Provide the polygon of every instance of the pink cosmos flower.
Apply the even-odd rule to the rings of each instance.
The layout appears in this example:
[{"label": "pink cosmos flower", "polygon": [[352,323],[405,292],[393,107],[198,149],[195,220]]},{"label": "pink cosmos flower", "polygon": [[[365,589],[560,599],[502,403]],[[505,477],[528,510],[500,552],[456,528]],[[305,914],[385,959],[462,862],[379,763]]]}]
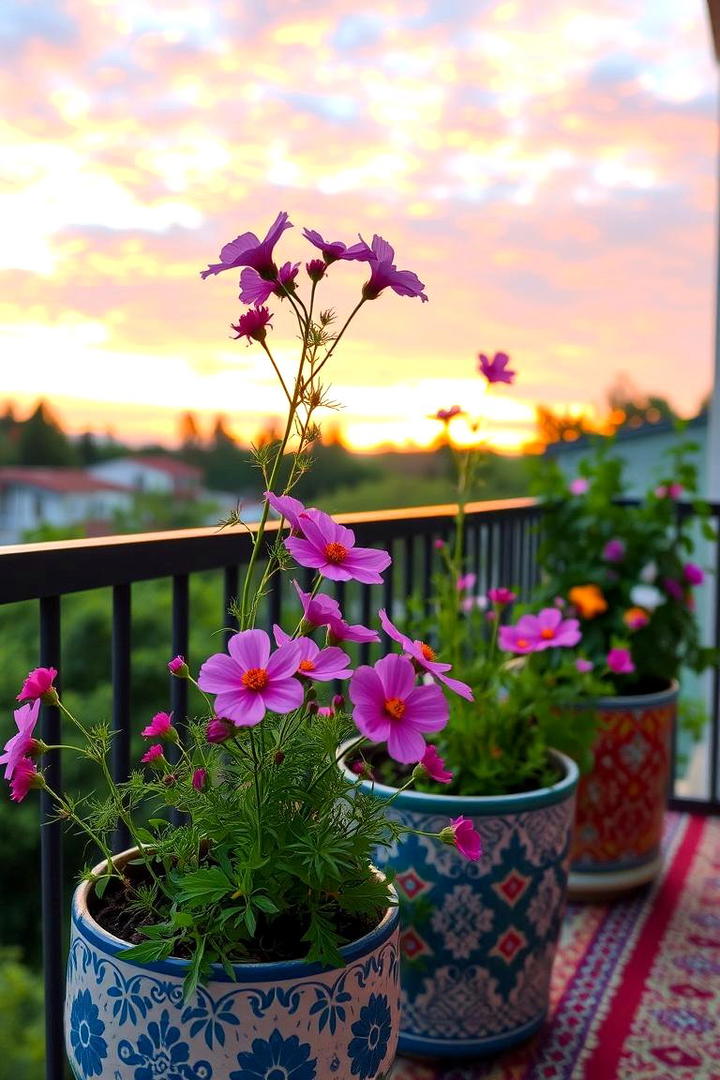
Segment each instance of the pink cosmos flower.
[{"label": "pink cosmos flower", "polygon": [[406,657],[393,654],[384,657],[373,666],[362,666],[355,670],[349,685],[349,694],[354,706],[353,719],[360,732],[373,742],[387,741],[388,753],[394,760],[405,763],[421,761],[425,751],[424,732],[441,730],[447,724],[449,711],[444,695],[436,685],[416,687],[414,667]]},{"label": "pink cosmos flower", "polygon": [[589,482],[587,478],[583,477],[576,477],[569,483],[569,490],[571,494],[577,496],[585,494],[589,489]]},{"label": "pink cosmos flower", "polygon": [[497,352],[492,361],[484,354],[478,354],[478,370],[487,380],[491,384],[500,382],[510,384],[515,380],[516,372],[506,367],[510,361],[509,356],[503,352]]},{"label": "pink cosmos flower", "polygon": [[446,672],[451,671],[452,665],[438,662],[432,648],[424,642],[411,639],[405,635],[392,623],[384,609],[380,609],[378,613],[382,628],[387,635],[402,646],[403,650],[415,663],[417,667],[427,672],[454,692],[471,702],[474,698],[471,688],[461,681],[447,676]]},{"label": "pink cosmos flower", "polygon": [[392,561],[387,552],[369,548],[355,547],[355,536],[352,530],[335,522],[330,516],[317,510],[313,515],[304,517],[302,522],[303,538],[287,537],[284,542],[286,548],[299,564],[315,569],[325,577],[339,581],[356,580],[364,584],[382,583],[382,573]]},{"label": "pink cosmos flower", "polygon": [[420,297],[423,302],[427,302],[428,298],[424,291],[424,286],[415,273],[407,270],[398,271],[394,263],[395,256],[394,249],[382,238],[375,233],[372,243],[374,258],[370,263],[371,276],[362,288],[362,295],[365,300],[375,300],[385,288],[389,287],[399,295],[413,297]]},{"label": "pink cosmos flower", "polygon": [[677,601],[682,601],[684,598],[684,591],[680,582],[672,578],[664,578],[663,583],[664,588],[668,595]]},{"label": "pink cosmos flower", "polygon": [[54,667],[44,668],[40,667],[33,670],[28,674],[16,699],[20,701],[27,699],[44,699],[44,695],[48,695],[48,703],[54,703],[57,696],[53,683],[58,673]]},{"label": "pink cosmos flower", "polygon": [[433,547],[437,550],[443,550],[446,546],[446,542],[440,538],[436,538],[433,542]]},{"label": "pink cosmos flower", "polygon": [[616,674],[629,674],[635,671],[635,666],[632,660],[629,650],[622,648],[613,648],[607,653],[606,662],[610,671]]},{"label": "pink cosmos flower", "polygon": [[303,619],[310,626],[314,627],[327,626],[333,642],[351,641],[359,643],[379,642],[380,638],[378,633],[360,624],[349,624],[343,619],[338,601],[324,594],[319,594],[312,596],[301,589],[297,582],[292,581],[303,608]]},{"label": "pink cosmos flower", "polygon": [[23,757],[16,764],[10,785],[11,793],[11,800],[19,803],[23,801],[31,788],[42,785],[41,778],[33,761]]},{"label": "pink cosmos flower", "polygon": [[326,706],[320,706],[317,710],[317,715],[327,718],[334,716],[334,711],[332,707]]},{"label": "pink cosmos flower", "polygon": [[158,738],[162,740],[176,741],[177,735],[172,723],[172,715],[164,712],[160,712],[154,715],[150,723],[141,732],[142,737],[147,739],[154,738]]},{"label": "pink cosmos flower", "polygon": [[254,339],[261,342],[265,340],[267,332],[266,327],[271,324],[272,315],[266,307],[251,308],[241,316],[237,324],[231,324],[232,329],[236,331],[236,339],[246,335],[249,343]]},{"label": "pink cosmos flower", "polygon": [[563,619],[562,614],[557,608],[552,607],[541,610],[536,617],[539,641],[536,647],[537,651],[542,651],[548,648],[563,647],[573,647],[582,639],[578,619]]},{"label": "pink cosmos flower", "polygon": [[274,638],[278,646],[294,640],[299,648],[299,661],[295,674],[316,681],[323,682],[349,678],[352,674],[351,659],[347,654],[337,647],[330,647],[321,650],[317,644],[308,637],[300,637],[293,639],[276,624],[273,628]]},{"label": "pink cosmos flower", "polygon": [[693,586],[702,584],[705,577],[703,569],[696,564],[688,563],[683,567],[683,575],[686,582]]},{"label": "pink cosmos flower", "polygon": [[464,411],[458,405],[454,405],[449,409],[439,409],[436,413],[433,418],[443,423],[447,423],[456,416],[462,415]]},{"label": "pink cosmos flower", "polygon": [[661,498],[669,498],[675,500],[680,498],[684,491],[683,485],[674,482],[668,485],[660,485],[655,490],[656,497]]},{"label": "pink cosmos flower", "polygon": [[198,768],[193,772],[192,779],[192,787],[199,792],[205,788],[207,781],[207,770],[203,768]]},{"label": "pink cosmos flower", "polygon": [[189,674],[189,669],[184,657],[179,655],[169,661],[167,666],[170,672],[178,678],[187,678]]},{"label": "pink cosmos flower", "polygon": [[287,297],[287,290],[292,292],[295,288],[294,282],[299,268],[299,263],[292,264],[288,262],[281,266],[275,279],[268,280],[260,275],[254,268],[247,267],[241,272],[239,298],[241,302],[258,307],[264,304],[273,294],[281,298]]},{"label": "pink cosmos flower", "polygon": [[324,277],[326,269],[326,264],[324,260],[320,259],[313,259],[306,263],[305,269],[311,281],[318,282]]},{"label": "pink cosmos flower", "polygon": [[603,560],[613,563],[617,563],[622,561],[625,555],[626,550],[626,546],[623,540],[618,538],[613,538],[606,543],[603,549],[602,554]]},{"label": "pink cosmos flower", "polygon": [[315,230],[304,228],[303,236],[322,252],[324,262],[328,265],[337,260],[371,261],[374,257],[374,252],[363,240],[349,247],[340,241],[328,242]]},{"label": "pink cosmos flower", "polygon": [[263,277],[273,281],[277,274],[277,269],[273,259],[273,249],[283,232],[292,227],[287,212],[282,211],[277,216],[262,242],[253,232],[241,234],[221,249],[219,263],[209,265],[207,269],[201,272],[201,278],[205,278],[233,268],[244,266],[252,267]]},{"label": "pink cosmos flower", "polygon": [[320,512],[315,508],[308,508],[297,498],[287,495],[276,495],[269,491],[265,491],[263,495],[271,507],[279,516],[287,521],[293,531],[302,534],[303,530],[303,520],[306,515],[314,516]]},{"label": "pink cosmos flower", "polygon": [[482,843],[480,835],[475,829],[470,819],[461,816],[451,820],[450,826],[443,829],[440,835],[443,842],[447,843],[456,847],[458,851],[471,861],[478,861],[482,855]]},{"label": "pink cosmos flower", "polygon": [[33,734],[39,716],[40,702],[38,698],[13,711],[18,732],[5,743],[4,752],[0,757],[0,764],[5,764],[5,779],[11,780],[22,759],[29,756],[37,749],[39,745]]},{"label": "pink cosmos flower", "polygon": [[440,756],[435,746],[431,744],[428,744],[420,764],[427,774],[429,778],[439,783],[446,784],[452,782],[453,778],[453,773],[446,769],[445,762]]},{"label": "pink cosmos flower", "polygon": [[469,590],[473,588],[477,579],[477,575],[471,572],[458,577],[456,581],[456,589],[460,592]]},{"label": "pink cosmos flower", "polygon": [[235,736],[235,727],[230,721],[220,717],[214,716],[208,723],[206,731],[206,739],[208,743],[215,744],[220,744]]},{"label": "pink cosmos flower", "polygon": [[515,625],[504,625],[499,628],[498,645],[501,650],[523,655],[535,652],[538,647],[539,636],[537,623],[533,616],[523,615]]},{"label": "pink cosmos flower", "polygon": [[286,713],[299,707],[303,703],[304,692],[300,682],[294,676],[299,664],[300,650],[296,642],[291,641],[280,646],[271,657],[270,639],[262,629],[252,629],[233,634],[228,643],[228,654],[214,654],[201,666],[197,681],[202,690],[216,695],[215,708],[219,714],[233,721],[236,726],[254,726],[262,720],[267,710],[279,713]]},{"label": "pink cosmos flower", "polygon": [[345,698],[343,694],[335,694],[332,699],[332,705],[335,710],[339,710],[344,706],[345,702]]},{"label": "pink cosmos flower", "polygon": [[496,606],[500,607],[508,605],[514,602],[517,597],[515,593],[503,586],[498,588],[491,588],[488,592],[488,596],[491,603]]},{"label": "pink cosmos flower", "polygon": [[575,667],[578,672],[582,674],[586,674],[593,670],[594,664],[590,661],[583,658],[578,658],[575,662]]},{"label": "pink cosmos flower", "polygon": [[148,749],[145,754],[141,757],[140,761],[144,763],[151,763],[158,760],[164,756],[164,750],[162,744],[153,744]]}]

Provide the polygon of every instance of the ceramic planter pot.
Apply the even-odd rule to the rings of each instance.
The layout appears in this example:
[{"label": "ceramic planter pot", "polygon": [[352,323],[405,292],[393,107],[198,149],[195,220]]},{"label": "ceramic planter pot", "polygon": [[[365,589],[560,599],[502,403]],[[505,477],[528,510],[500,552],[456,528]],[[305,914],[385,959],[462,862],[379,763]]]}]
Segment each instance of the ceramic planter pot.
[{"label": "ceramic planter pot", "polygon": [[[552,752],[564,777],[552,786],[516,795],[488,797],[447,796],[407,791],[398,796],[389,812],[409,827],[436,832],[460,814],[470,819],[482,837],[484,855],[478,863],[470,862],[451,847],[423,837],[406,836],[393,848],[376,854],[379,863],[392,865],[401,905],[402,1007],[399,1047],[401,1052],[432,1057],[474,1057],[492,1054],[524,1040],[540,1027],[547,1013],[551,970],[564,907],[578,768],[568,757]],[[364,781],[363,789],[379,797],[389,797],[394,789]]]},{"label": "ceramic planter pot", "polygon": [[388,1075],[395,1054],[399,1021],[398,908],[390,908],[376,929],[342,949],[347,966],[332,971],[300,961],[235,965],[232,981],[219,965],[210,980],[186,1003],[181,989],[188,961],[172,958],[160,963],[142,965],[122,959],[128,944],[103,929],[87,911],[88,883],[82,883],[74,893],[65,1010],[66,1050],[76,1080],[333,1080],[377,1080]]},{"label": "ceramic planter pot", "polygon": [[593,770],[579,780],[570,879],[570,896],[582,898],[620,893],[652,880],[659,872],[664,813],[669,790],[672,734],[677,715],[678,684],[675,680],[666,690],[649,694],[597,699],[599,726],[594,751]]}]

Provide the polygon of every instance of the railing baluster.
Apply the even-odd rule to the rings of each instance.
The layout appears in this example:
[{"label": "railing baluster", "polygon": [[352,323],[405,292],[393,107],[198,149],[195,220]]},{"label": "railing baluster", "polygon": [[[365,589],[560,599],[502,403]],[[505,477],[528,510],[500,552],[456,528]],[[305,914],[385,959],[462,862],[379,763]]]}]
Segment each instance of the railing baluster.
[{"label": "railing baluster", "polygon": [[[189,662],[188,648],[189,644],[189,574],[178,574],[173,577],[172,600],[172,656],[181,655]],[[187,719],[188,683],[186,679],[170,676],[171,682],[170,689],[171,707],[175,724],[181,733],[186,729]],[[165,750],[169,761],[175,762],[179,755],[177,746],[169,744]],[[171,820],[175,825],[181,822],[182,816],[174,807],[171,811]]]},{"label": "railing baluster", "polygon": [[[41,885],[45,1008],[45,1080],[63,1080],[64,1072],[63,1016],[64,985],[63,947],[64,919],[62,869],[62,822],[54,820],[54,804],[47,792],[42,790],[40,798],[41,828],[40,834],[41,856]],[[60,668],[61,650],[61,603],[59,595],[40,599],[40,666]],[[55,706],[42,706],[41,715],[42,740],[51,746],[62,742],[60,710]],[[56,792],[62,791],[60,751],[53,750],[44,755],[42,765],[47,784]],[[55,684],[60,690],[59,679]]]},{"label": "railing baluster", "polygon": [[[131,587],[127,583],[113,587],[112,660],[112,684],[113,692],[111,762],[112,776],[117,783],[128,779],[130,768],[130,691],[131,669]],[[128,830],[123,823],[119,822],[113,837],[113,852],[121,851],[127,848],[129,840]]]},{"label": "railing baluster", "polygon": [[434,554],[433,539],[432,534],[428,532],[424,535],[423,542],[423,608],[426,614],[429,612],[430,599],[432,592],[432,581]]},{"label": "railing baluster", "polygon": [[223,606],[222,619],[222,626],[225,627],[224,634],[225,646],[233,633],[238,627],[237,618],[230,612],[231,604],[239,598],[239,567],[234,564],[224,568]]}]

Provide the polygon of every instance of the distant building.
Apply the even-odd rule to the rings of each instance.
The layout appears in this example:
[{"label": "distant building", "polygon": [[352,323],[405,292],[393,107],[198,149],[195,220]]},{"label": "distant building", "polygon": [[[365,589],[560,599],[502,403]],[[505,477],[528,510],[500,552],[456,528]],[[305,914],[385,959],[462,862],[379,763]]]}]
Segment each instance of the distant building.
[{"label": "distant building", "polygon": [[96,478],[131,489],[135,492],[166,494],[179,498],[196,499],[201,496],[203,473],[201,469],[187,464],[169,456],[158,455],[154,456],[122,457],[116,458],[92,466],[87,470]]},{"label": "distant building", "polygon": [[58,528],[70,527],[80,523],[92,522],[92,530],[95,534],[106,531],[115,511],[131,508],[134,494],[129,488],[97,477],[84,470],[68,468],[11,467],[0,467],[0,544],[20,543],[28,531],[47,525]]},{"label": "distant building", "polygon": [[[708,414],[704,412],[688,421],[683,432],[679,434],[670,421],[662,421],[655,424],[646,423],[634,428],[630,427],[619,428],[615,436],[614,451],[625,461],[628,496],[638,497],[643,495],[662,468],[666,452],[681,440],[697,442],[699,449],[696,459],[699,473],[699,489],[701,493],[707,491],[708,437]],[[574,441],[553,443],[547,447],[546,454],[550,457],[556,458],[564,473],[570,478],[577,476],[580,460],[590,452],[589,440],[583,437]]]}]

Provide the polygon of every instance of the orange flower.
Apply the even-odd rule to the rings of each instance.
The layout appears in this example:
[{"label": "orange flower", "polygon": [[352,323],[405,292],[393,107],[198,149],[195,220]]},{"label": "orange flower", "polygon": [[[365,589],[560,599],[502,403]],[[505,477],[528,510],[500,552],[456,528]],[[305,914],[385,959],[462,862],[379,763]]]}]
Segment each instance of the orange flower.
[{"label": "orange flower", "polygon": [[626,626],[631,630],[638,630],[646,626],[650,620],[650,616],[647,611],[640,607],[632,607],[623,614],[623,620]]},{"label": "orange flower", "polygon": [[577,610],[580,616],[585,619],[591,619],[607,610],[608,605],[600,588],[592,583],[571,588],[568,595],[570,601]]}]

